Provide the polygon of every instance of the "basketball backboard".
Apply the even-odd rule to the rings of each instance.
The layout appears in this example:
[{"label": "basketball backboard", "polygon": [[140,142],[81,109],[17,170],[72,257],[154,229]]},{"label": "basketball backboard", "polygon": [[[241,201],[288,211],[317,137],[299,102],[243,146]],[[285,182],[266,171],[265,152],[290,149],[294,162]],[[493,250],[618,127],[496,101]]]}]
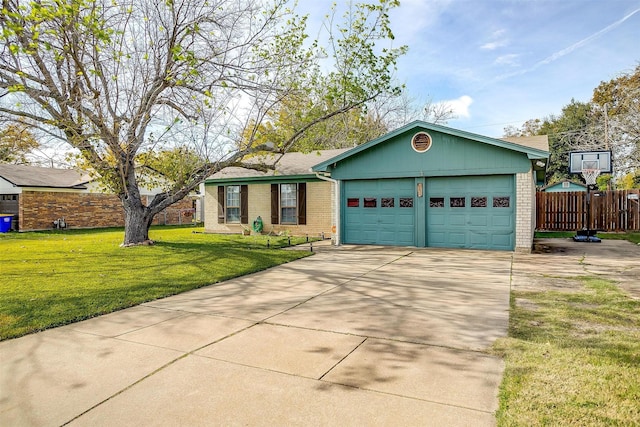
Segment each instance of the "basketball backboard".
[{"label": "basketball backboard", "polygon": [[598,150],[596,151],[575,151],[570,153],[570,158],[569,163],[570,173],[579,174],[585,169],[597,169],[604,173],[612,173],[611,156],[611,151],[605,150]]}]

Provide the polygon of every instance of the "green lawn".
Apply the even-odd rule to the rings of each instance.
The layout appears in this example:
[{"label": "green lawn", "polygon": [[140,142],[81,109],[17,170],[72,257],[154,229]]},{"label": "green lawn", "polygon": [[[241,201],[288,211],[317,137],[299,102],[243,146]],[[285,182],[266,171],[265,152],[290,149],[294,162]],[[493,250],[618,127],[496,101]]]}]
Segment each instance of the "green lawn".
[{"label": "green lawn", "polygon": [[508,337],[497,341],[493,349],[506,360],[506,369],[499,396],[500,406],[497,415],[499,426],[631,426],[640,423],[640,301],[629,298],[609,281],[591,277],[577,278],[584,286],[576,292],[531,292],[513,291],[512,296]]},{"label": "green lawn", "polygon": [[[633,243],[640,244],[640,232],[626,232],[622,233],[598,232],[596,235],[602,239],[627,240]],[[572,238],[577,233],[573,232],[536,232],[535,235],[536,238]]]},{"label": "green lawn", "polygon": [[[119,246],[123,239],[123,229],[71,230],[60,232],[0,233],[0,339],[2,340],[77,321],[142,303],[148,301],[261,270],[309,255],[309,252],[273,249],[288,245],[288,237],[278,237],[203,234],[201,228],[159,227],[150,229],[150,238],[156,241],[156,245],[124,248]],[[302,243],[306,238],[291,238],[291,244]]]}]

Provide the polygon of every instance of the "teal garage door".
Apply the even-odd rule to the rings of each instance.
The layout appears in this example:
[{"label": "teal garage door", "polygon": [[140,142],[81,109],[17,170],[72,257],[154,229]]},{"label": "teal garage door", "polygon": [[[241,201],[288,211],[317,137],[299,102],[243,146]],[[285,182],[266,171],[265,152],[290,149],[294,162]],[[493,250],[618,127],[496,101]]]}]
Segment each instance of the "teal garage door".
[{"label": "teal garage door", "polygon": [[380,179],[378,180],[362,180],[346,181],[344,189],[344,229],[343,242],[353,244],[371,244],[409,246],[415,245],[414,179]]},{"label": "teal garage door", "polygon": [[426,222],[427,246],[436,247],[513,250],[515,243],[515,202],[514,179],[512,175],[431,178],[426,181]]}]

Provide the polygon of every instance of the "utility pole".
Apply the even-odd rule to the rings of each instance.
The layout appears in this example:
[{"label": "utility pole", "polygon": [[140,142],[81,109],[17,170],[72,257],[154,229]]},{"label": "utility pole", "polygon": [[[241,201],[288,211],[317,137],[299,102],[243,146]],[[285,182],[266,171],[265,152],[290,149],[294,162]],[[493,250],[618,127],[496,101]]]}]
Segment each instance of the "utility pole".
[{"label": "utility pole", "polygon": [[[605,149],[609,151],[608,129],[608,105],[606,102],[604,105],[604,137]],[[611,176],[607,183],[607,190],[610,191],[612,190],[612,186],[613,174],[611,174]]]},{"label": "utility pole", "polygon": [[608,134],[608,105],[606,102],[604,105],[604,129],[605,149],[609,151]]}]

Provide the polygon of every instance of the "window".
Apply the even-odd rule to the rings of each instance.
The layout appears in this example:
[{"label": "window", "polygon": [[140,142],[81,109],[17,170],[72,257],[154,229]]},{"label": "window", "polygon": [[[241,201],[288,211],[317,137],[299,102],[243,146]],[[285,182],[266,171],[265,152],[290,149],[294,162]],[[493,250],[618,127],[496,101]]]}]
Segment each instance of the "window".
[{"label": "window", "polygon": [[297,224],[297,184],[280,184],[280,220],[282,224]]},{"label": "window", "polygon": [[562,188],[570,188],[570,183],[566,181],[562,182]]},{"label": "window", "polygon": [[377,207],[377,199],[375,198],[366,198],[365,196],[364,201],[364,207],[367,208],[373,208]]},{"label": "window", "polygon": [[480,208],[487,207],[487,197],[471,197],[471,207]]},{"label": "window", "polygon": [[450,200],[450,207],[454,208],[458,208],[465,207],[465,197],[451,197]]},{"label": "window", "polygon": [[222,224],[227,223],[235,223],[248,224],[248,185],[231,185],[229,186],[218,186],[218,223]]},{"label": "window", "polygon": [[411,197],[401,197],[399,200],[399,204],[401,208],[413,208],[413,198]]},{"label": "window", "polygon": [[507,197],[493,197],[493,207],[503,208],[507,208],[510,207],[510,197],[506,196]]},{"label": "window", "polygon": [[395,205],[395,200],[392,196],[391,198],[381,198],[381,207],[386,208],[393,208]]},{"label": "window", "polygon": [[348,198],[347,201],[347,206],[350,207],[359,207],[360,202],[359,204],[360,199],[358,198]]},{"label": "window", "polygon": [[236,185],[232,186],[226,186],[226,223],[240,223],[240,186]]},{"label": "window", "polygon": [[444,199],[445,198],[439,197],[431,197],[429,203],[429,207],[433,208],[437,208],[444,207],[445,204]]},{"label": "window", "polygon": [[271,224],[306,225],[306,182],[296,184],[294,183],[271,184]]}]

